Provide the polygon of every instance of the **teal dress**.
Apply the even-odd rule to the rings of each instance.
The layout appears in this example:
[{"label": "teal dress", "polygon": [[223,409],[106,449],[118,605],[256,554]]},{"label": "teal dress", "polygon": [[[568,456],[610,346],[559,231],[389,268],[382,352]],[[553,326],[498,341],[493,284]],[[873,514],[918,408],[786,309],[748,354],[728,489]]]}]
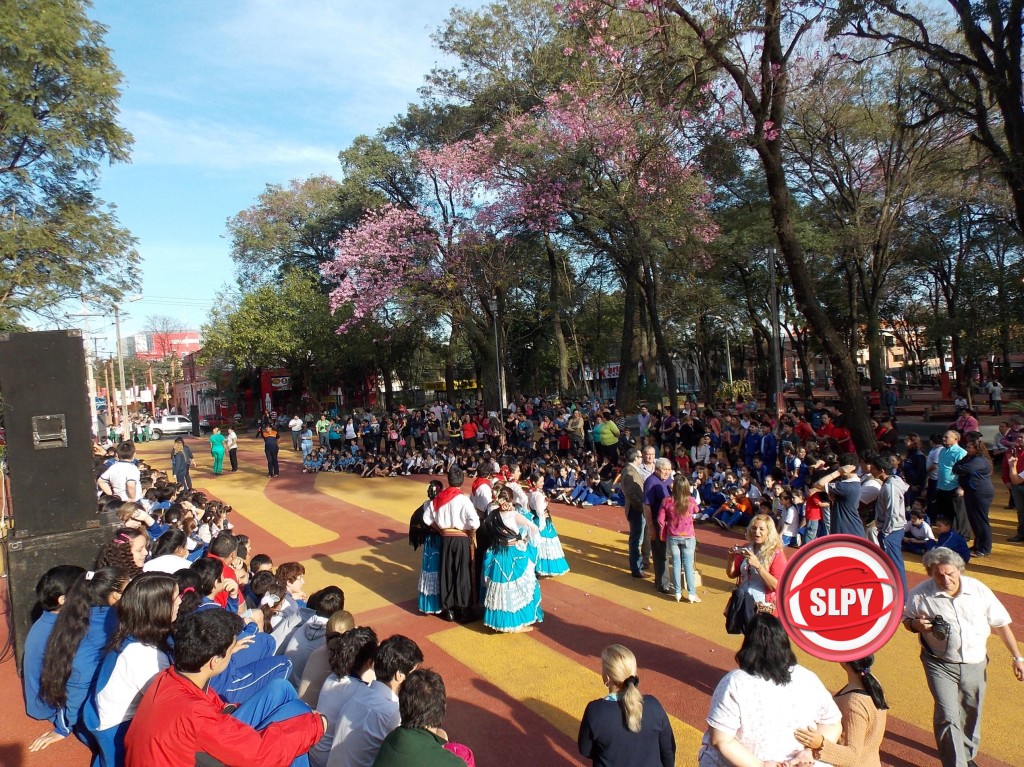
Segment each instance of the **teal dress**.
[{"label": "teal dress", "polygon": [[222,434],[216,433],[211,435],[210,439],[211,449],[211,453],[213,457],[213,475],[221,475],[223,472],[222,468],[225,455],[225,438]]},{"label": "teal dress", "polygon": [[[488,550],[484,560],[484,625],[498,632],[515,632],[543,620],[540,589],[536,574],[537,547],[529,540],[531,529],[522,525],[519,529],[519,537],[508,541],[496,541]],[[513,520],[504,520],[506,525],[514,524]]]}]

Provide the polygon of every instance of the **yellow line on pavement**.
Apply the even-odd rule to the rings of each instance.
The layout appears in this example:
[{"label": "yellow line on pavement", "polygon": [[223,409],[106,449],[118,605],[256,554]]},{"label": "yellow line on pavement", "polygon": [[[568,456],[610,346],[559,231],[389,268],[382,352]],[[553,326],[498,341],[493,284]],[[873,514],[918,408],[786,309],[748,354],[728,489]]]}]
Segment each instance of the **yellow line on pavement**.
[{"label": "yellow line on pavement", "polygon": [[[193,471],[193,484],[204,488],[229,505],[243,517],[287,545],[294,547],[302,547],[327,543],[340,537],[335,533],[269,500],[264,491],[270,479],[259,470],[243,465],[237,473],[228,472],[218,477],[213,476],[208,472],[212,461],[207,452],[205,457],[199,454],[200,447],[195,446],[194,452],[199,468]],[[166,441],[142,443],[138,447],[138,453],[152,465],[163,470],[169,470],[170,443]]]},{"label": "yellow line on pavement", "polygon": [[[532,634],[512,634],[498,635],[462,628],[453,628],[431,635],[431,640],[446,653],[477,673],[512,699],[521,703],[551,723],[568,737],[574,739],[578,736],[579,723],[586,705],[606,693],[600,674],[571,660],[533,638]],[[703,733],[675,717],[670,716],[679,754],[696,754]],[[495,658],[514,659],[514,662],[495,663]],[[595,669],[601,661],[595,658]],[[536,631],[543,632],[542,624]]]}]

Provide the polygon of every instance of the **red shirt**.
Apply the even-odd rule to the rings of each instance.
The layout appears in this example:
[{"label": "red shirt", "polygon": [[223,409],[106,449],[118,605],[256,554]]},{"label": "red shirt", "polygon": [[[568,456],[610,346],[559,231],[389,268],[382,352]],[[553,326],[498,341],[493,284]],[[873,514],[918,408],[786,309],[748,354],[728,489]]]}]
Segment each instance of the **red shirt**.
[{"label": "red shirt", "polygon": [[[234,581],[238,585],[237,577],[233,569],[221,559],[211,554],[206,554],[206,557],[222,564],[222,579]],[[221,606],[226,609],[229,597],[227,591],[221,591],[211,598]],[[239,591],[240,600],[241,598],[241,592]]]},{"label": "red shirt", "polygon": [[819,493],[814,493],[806,498],[804,511],[806,520],[811,521],[822,521],[821,496]]},{"label": "red shirt", "polygon": [[229,767],[287,767],[298,755],[303,754],[323,736],[321,717],[311,712],[273,723],[259,731],[223,712],[224,703],[213,690],[202,690],[171,667],[156,676],[145,693],[126,736],[126,767],[195,767],[198,754],[205,753]]},{"label": "red shirt", "polygon": [[478,431],[477,425],[473,421],[469,421],[462,424],[461,430],[463,439],[466,440],[472,440],[476,438]]}]

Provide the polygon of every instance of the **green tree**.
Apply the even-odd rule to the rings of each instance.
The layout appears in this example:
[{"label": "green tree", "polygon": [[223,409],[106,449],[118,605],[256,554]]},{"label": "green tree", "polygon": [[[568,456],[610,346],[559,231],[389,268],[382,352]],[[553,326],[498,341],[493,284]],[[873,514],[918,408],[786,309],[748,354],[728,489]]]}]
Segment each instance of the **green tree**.
[{"label": "green tree", "polygon": [[122,162],[128,160],[131,136],[116,123],[120,76],[103,41],[105,28],[87,17],[88,3],[78,0],[22,0],[3,2],[0,8],[0,269],[0,314],[10,319],[28,311],[43,311],[81,293],[119,295],[130,284],[138,257],[131,234],[119,225],[112,209],[94,196],[101,162]]},{"label": "green tree", "polygon": [[230,218],[227,223],[232,258],[236,265],[239,281],[247,285],[260,284],[269,280],[280,280],[287,270],[296,268],[314,272],[333,256],[333,243],[343,231],[357,221],[364,209],[361,202],[348,193],[341,183],[326,175],[320,175],[301,180],[293,180],[286,186],[269,183],[254,205]]}]

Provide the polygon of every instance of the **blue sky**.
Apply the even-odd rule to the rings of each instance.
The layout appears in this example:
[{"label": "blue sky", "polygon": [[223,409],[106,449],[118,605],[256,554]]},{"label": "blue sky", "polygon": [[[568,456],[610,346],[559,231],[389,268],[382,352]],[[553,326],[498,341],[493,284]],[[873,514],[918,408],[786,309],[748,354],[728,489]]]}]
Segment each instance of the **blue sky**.
[{"label": "blue sky", "polygon": [[[124,334],[142,329],[148,315],[170,315],[197,329],[204,321],[221,286],[234,280],[224,222],[232,215],[252,204],[265,185],[325,172],[340,176],[337,156],[357,135],[374,133],[415,101],[425,73],[442,60],[429,37],[447,16],[452,0],[289,0],[140,2],[136,0],[95,0],[91,16],[108,27],[107,42],[124,77],[120,122],[135,136],[132,163],[104,168],[100,193],[137,238],[142,261],[142,301],[125,306]],[[112,329],[93,328],[108,338],[99,348],[114,349]],[[480,0],[463,0],[462,7],[480,7]]]}]

